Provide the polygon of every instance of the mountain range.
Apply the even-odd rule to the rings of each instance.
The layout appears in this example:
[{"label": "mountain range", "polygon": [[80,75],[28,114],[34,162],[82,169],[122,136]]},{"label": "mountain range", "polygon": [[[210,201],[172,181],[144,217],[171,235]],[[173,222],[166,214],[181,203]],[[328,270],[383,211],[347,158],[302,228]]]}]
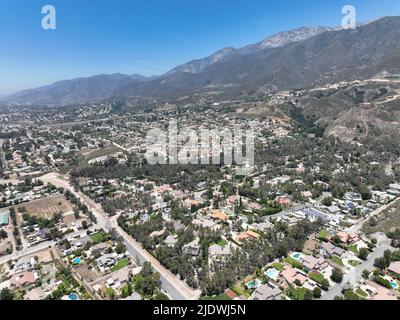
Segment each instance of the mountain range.
[{"label": "mountain range", "polygon": [[304,88],[344,80],[363,79],[384,71],[395,73],[400,73],[400,17],[385,17],[361,26],[354,30],[326,27],[305,27],[273,35],[258,43],[237,49],[230,47],[220,50],[206,58],[192,61],[177,67],[163,75],[149,78],[137,75],[114,74],[110,75],[101,75],[58,82],[48,86],[20,92],[2,99],[2,103],[14,103],[36,105],[61,105],[101,101],[108,98],[116,99],[123,98],[130,99],[140,97],[147,97],[159,99],[170,99],[207,94],[213,96],[215,100],[222,99],[234,99],[252,95],[263,95],[269,92],[293,88]]}]

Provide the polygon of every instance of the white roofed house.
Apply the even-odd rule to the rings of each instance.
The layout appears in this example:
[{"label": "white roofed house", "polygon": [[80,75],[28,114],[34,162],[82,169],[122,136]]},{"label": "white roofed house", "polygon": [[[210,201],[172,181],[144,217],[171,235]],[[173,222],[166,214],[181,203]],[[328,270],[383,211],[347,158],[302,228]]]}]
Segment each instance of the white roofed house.
[{"label": "white roofed house", "polygon": [[177,236],[173,235],[169,235],[164,241],[165,244],[169,247],[174,247],[178,241],[178,240]]},{"label": "white roofed house", "polygon": [[187,244],[183,247],[183,252],[188,255],[193,256],[198,256],[200,253],[201,248],[199,243],[199,239],[197,239]]},{"label": "white roofed house", "polygon": [[225,246],[221,246],[217,244],[215,244],[210,246],[208,252],[210,265],[212,265],[216,268],[222,260],[226,257],[230,256],[233,249],[231,245],[226,244]]}]

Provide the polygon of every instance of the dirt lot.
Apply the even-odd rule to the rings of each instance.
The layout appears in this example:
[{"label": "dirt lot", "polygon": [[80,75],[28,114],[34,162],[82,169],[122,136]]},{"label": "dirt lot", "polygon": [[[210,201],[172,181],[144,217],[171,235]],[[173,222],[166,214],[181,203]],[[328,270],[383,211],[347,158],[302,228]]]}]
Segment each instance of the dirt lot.
[{"label": "dirt lot", "polygon": [[56,197],[51,197],[43,199],[35,200],[31,202],[22,204],[15,207],[17,212],[18,224],[22,219],[23,213],[20,213],[18,209],[24,207],[26,208],[26,213],[32,216],[40,217],[42,218],[51,219],[55,214],[60,213],[64,215],[72,213],[73,211],[71,204],[62,196],[54,196]]},{"label": "dirt lot", "polygon": [[99,272],[97,272],[94,270],[89,269],[88,265],[84,264],[77,267],[76,268],[77,273],[84,279],[88,282],[92,282],[102,276]]},{"label": "dirt lot", "polygon": [[393,231],[400,226],[400,202],[394,204],[394,205],[383,212],[377,217],[373,220],[376,222],[372,224],[369,222],[365,223],[362,229],[364,233],[370,234],[378,232],[389,233],[387,232]]}]

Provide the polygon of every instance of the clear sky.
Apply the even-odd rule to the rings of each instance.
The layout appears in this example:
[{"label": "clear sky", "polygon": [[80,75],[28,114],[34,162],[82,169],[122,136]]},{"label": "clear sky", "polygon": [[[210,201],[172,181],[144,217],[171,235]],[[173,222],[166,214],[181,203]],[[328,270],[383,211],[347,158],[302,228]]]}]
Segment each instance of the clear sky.
[{"label": "clear sky", "polygon": [[[178,65],[191,60],[207,56],[219,49],[229,46],[239,47],[257,42],[274,33],[303,26],[320,25],[338,26],[342,20],[341,9],[343,5],[351,4],[356,7],[359,21],[365,21],[388,15],[400,15],[400,0],[232,0],[0,0],[0,94],[8,94],[15,91],[51,83],[60,80],[103,73],[137,73],[145,75],[161,74]],[[57,10],[57,29],[49,31],[41,29],[42,7],[48,4],[54,5]]]}]

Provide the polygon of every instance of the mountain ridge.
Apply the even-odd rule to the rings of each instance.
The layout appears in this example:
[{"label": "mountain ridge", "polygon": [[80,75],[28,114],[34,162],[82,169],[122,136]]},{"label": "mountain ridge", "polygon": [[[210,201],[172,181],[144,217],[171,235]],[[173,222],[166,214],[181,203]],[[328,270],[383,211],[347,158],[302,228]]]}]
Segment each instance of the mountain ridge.
[{"label": "mountain ridge", "polygon": [[97,102],[110,97],[125,98],[149,97],[163,99],[176,98],[198,94],[211,93],[221,98],[236,98],[252,94],[264,94],[270,91],[306,86],[355,77],[366,77],[383,70],[398,71],[400,64],[398,64],[400,48],[400,17],[385,17],[363,25],[354,30],[345,30],[328,27],[303,27],[273,35],[255,44],[236,49],[232,47],[222,49],[203,59],[194,60],[185,64],[178,66],[165,74],[154,78],[147,78],[117,74],[105,76],[99,75],[94,77],[60,81],[48,86],[23,91],[2,100],[11,103],[59,104]]}]

